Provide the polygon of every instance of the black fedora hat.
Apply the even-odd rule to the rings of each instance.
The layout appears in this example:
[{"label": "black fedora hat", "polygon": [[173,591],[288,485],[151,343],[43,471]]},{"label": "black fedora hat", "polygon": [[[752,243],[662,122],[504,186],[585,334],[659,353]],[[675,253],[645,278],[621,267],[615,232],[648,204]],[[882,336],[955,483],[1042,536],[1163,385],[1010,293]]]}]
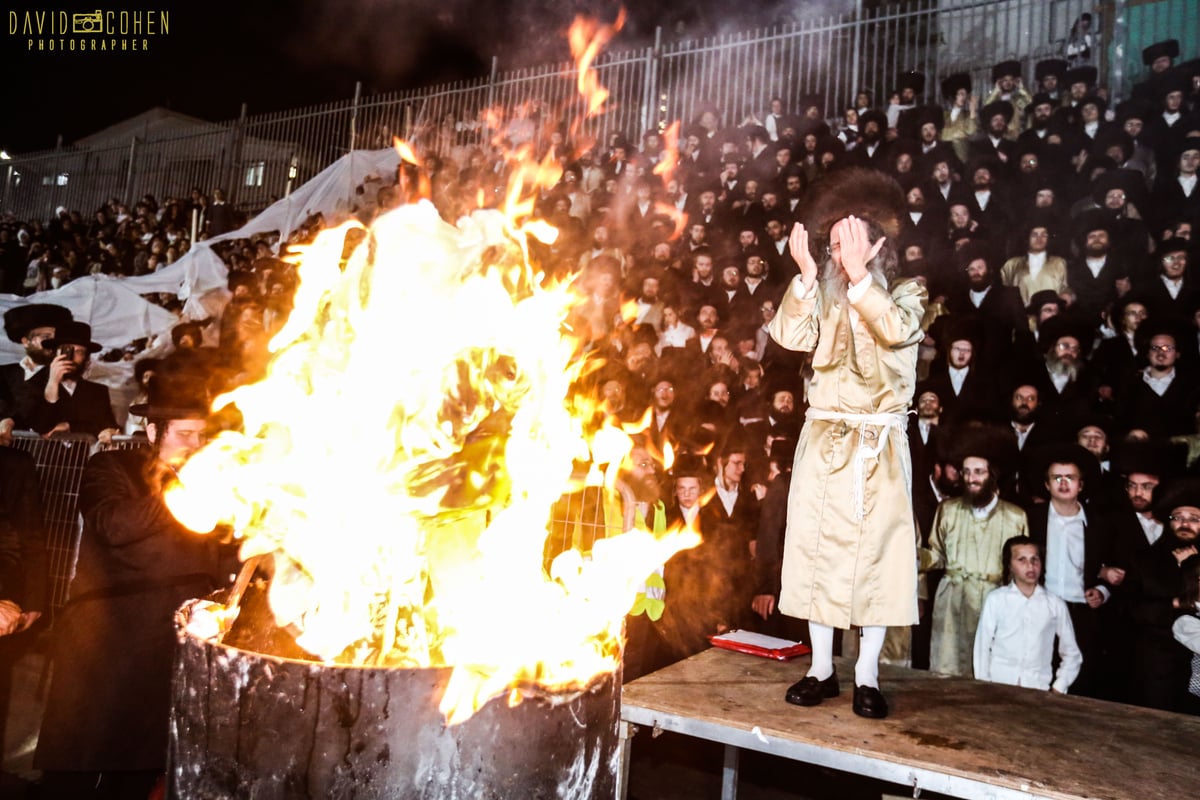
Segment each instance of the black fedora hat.
[{"label": "black fedora hat", "polygon": [[55,337],[44,342],[44,348],[49,349],[55,349],[62,345],[67,344],[84,346],[92,353],[98,352],[102,349],[102,345],[93,341],[91,327],[86,323],[75,321],[71,321],[65,324],[57,326]]},{"label": "black fedora hat", "polygon": [[161,363],[156,369],[149,382],[146,402],[132,404],[129,409],[131,414],[152,419],[206,419],[210,413],[210,399],[204,374],[198,367],[198,361],[186,357],[172,356]]}]

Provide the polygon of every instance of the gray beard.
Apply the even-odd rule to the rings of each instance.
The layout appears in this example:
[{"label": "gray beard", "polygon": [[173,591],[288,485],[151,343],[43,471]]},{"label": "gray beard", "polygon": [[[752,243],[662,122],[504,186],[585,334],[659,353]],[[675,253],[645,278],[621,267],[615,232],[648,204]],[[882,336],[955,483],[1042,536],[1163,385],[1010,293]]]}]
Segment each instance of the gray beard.
[{"label": "gray beard", "polygon": [[1067,376],[1069,382],[1075,381],[1078,376],[1079,368],[1078,364],[1068,364],[1063,362],[1056,356],[1051,353],[1047,355],[1046,360],[1047,369],[1052,376]]},{"label": "gray beard", "polygon": [[[825,264],[820,278],[822,294],[827,298],[833,299],[843,305],[848,304],[849,279],[844,269],[836,265],[830,258]],[[872,261],[867,270],[873,281],[886,291],[888,287],[888,281],[882,270]]]}]

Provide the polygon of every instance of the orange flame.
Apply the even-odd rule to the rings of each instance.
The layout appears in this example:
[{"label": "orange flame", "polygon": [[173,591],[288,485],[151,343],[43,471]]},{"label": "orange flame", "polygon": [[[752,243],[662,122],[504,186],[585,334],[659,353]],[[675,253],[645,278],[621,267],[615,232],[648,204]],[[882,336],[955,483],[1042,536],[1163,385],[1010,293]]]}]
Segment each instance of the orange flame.
[{"label": "orange flame", "polygon": [[[579,689],[618,664],[622,622],[648,573],[700,539],[694,531],[672,531],[660,537],[636,527],[596,541],[588,554],[572,547],[543,567],[550,508],[575,485],[574,463],[591,461],[587,482],[611,490],[633,441],[611,418],[594,431],[599,405],[572,388],[597,365],[563,323],[580,298],[568,281],[545,287],[528,262],[527,237],[553,242],[555,228],[534,217],[536,196],[559,179],[561,168],[550,159],[536,165],[528,148],[518,152],[503,210],[477,210],[450,226],[425,199],[379,216],[367,230],[355,220],[325,231],[293,254],[299,280],[293,313],[269,344],[273,355],[266,378],[219,397],[214,406],[237,405],[246,432],[225,432],[187,461],[165,499],[175,516],[193,530],[206,531],[223,522],[234,529],[243,559],[263,555],[274,564],[268,599],[277,624],[298,631],[296,643],[322,661],[393,666],[445,666],[454,668],[440,708],[450,723],[462,721],[492,697],[507,694],[514,703],[530,684],[549,690]],[[407,165],[420,166],[414,149],[397,139],[396,148]],[[347,233],[366,233],[342,266]]]},{"label": "orange flame", "polygon": [[592,66],[602,49],[623,26],[626,18],[626,10],[622,6],[615,21],[612,25],[603,24],[593,18],[577,16],[567,33],[572,55],[578,67],[577,89],[585,101],[586,110],[585,117],[591,117],[600,113],[609,95],[609,91],[599,84],[599,79]]},{"label": "orange flame", "polygon": [[653,174],[666,178],[671,176],[679,162],[678,139],[680,124],[680,120],[675,120],[664,132],[662,136],[663,143],[662,156],[653,169]]}]

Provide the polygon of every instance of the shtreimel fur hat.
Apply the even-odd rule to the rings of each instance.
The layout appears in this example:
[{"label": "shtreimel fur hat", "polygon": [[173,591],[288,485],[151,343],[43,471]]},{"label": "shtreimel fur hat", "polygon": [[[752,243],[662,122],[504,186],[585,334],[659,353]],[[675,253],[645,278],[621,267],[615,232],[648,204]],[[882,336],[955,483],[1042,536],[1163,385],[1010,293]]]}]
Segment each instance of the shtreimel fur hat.
[{"label": "shtreimel fur hat", "polygon": [[862,168],[848,168],[830,173],[811,187],[802,218],[811,238],[823,243],[827,242],[833,225],[845,217],[852,215],[879,224],[890,239],[899,234],[901,218],[906,209],[904,193],[895,179],[875,170]]}]

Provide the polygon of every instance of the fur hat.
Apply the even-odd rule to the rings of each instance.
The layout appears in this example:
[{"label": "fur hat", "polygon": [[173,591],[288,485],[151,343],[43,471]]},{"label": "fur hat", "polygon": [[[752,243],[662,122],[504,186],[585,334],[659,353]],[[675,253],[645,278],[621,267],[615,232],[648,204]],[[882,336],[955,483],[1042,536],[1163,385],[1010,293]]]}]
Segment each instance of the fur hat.
[{"label": "fur hat", "polygon": [[13,307],[4,314],[5,332],[11,342],[21,345],[21,340],[27,336],[31,330],[41,327],[51,327],[58,328],[72,321],[72,313],[60,305],[32,303]]},{"label": "fur hat", "polygon": [[1183,472],[1186,459],[1186,447],[1163,440],[1120,442],[1114,449],[1112,458],[1113,472],[1123,476],[1139,473],[1156,476],[1164,482]]},{"label": "fur hat", "polygon": [[982,107],[979,118],[984,125],[988,124],[993,117],[998,114],[1003,115],[1007,123],[1011,123],[1015,113],[1014,107],[1010,102],[1002,100],[996,100]]},{"label": "fur hat", "polygon": [[1200,508],[1200,479],[1191,478],[1179,481],[1172,484],[1155,505],[1155,516],[1165,522],[1175,509],[1186,506]]},{"label": "fur hat", "polygon": [[923,93],[925,87],[926,79],[924,73],[914,70],[900,74],[897,79],[897,86],[898,90],[902,90],[906,88],[911,88],[915,95],[919,95]]},{"label": "fur hat", "polygon": [[1062,59],[1052,58],[1050,59],[1044,59],[1036,63],[1035,68],[1035,80],[1041,82],[1045,77],[1053,75],[1058,78],[1061,83],[1068,69],[1068,62]]},{"label": "fur hat", "polygon": [[1151,66],[1155,60],[1164,56],[1173,59],[1178,57],[1180,50],[1178,41],[1174,39],[1170,39],[1158,42],[1147,47],[1142,50],[1142,61],[1145,66]]},{"label": "fur hat", "polygon": [[951,455],[950,463],[960,466],[967,457],[975,457],[987,460],[992,470],[1002,477],[1011,474],[1015,467],[1019,458],[1019,451],[1015,440],[1008,431],[993,425],[964,425],[956,430],[953,444],[950,449]]},{"label": "fur hat", "polygon": [[1059,307],[1060,313],[1063,308],[1064,304],[1061,298],[1056,291],[1049,289],[1045,289],[1034,293],[1031,297],[1030,302],[1025,311],[1031,315],[1036,315],[1040,314],[1041,308],[1048,303],[1054,303]]},{"label": "fur hat", "polygon": [[1065,75],[1064,82],[1068,88],[1076,83],[1084,83],[1090,87],[1096,85],[1098,74],[1098,69],[1094,66],[1080,66],[1068,70]]},{"label": "fur hat", "polygon": [[957,93],[961,89],[965,89],[969,94],[971,90],[971,77],[969,73],[964,72],[953,74],[943,79],[941,83],[941,90],[943,98],[947,100],[953,101]]},{"label": "fur hat", "polygon": [[1006,76],[1014,78],[1020,78],[1022,74],[1022,67],[1020,61],[1016,60],[1006,60],[993,66],[991,72],[991,80],[995,82]]},{"label": "fur hat", "polygon": [[840,220],[852,214],[880,225],[888,236],[894,238],[899,234],[901,217],[907,209],[903,191],[894,179],[875,170],[862,168],[847,168],[827,175],[811,187],[801,218],[814,241],[827,242],[833,225]]}]

